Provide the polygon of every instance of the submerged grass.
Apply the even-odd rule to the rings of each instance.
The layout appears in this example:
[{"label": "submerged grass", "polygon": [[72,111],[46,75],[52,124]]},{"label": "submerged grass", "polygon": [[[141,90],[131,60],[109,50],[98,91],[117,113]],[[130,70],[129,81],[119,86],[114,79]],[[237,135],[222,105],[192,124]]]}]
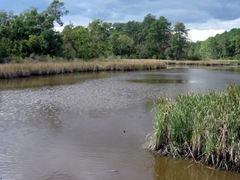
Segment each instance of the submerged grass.
[{"label": "submerged grass", "polygon": [[143,70],[166,69],[166,63],[161,61],[155,60],[119,60],[117,61],[98,61],[86,62],[82,61],[74,62],[49,62],[33,63],[11,64],[4,64],[0,65],[0,78],[8,78],[25,77],[29,76],[48,75],[59,74],[79,72],[87,72],[110,71],[124,71]]},{"label": "submerged grass", "polygon": [[164,155],[171,155],[175,157],[189,157],[198,162],[210,165],[216,168],[236,171],[240,172],[240,87],[230,86],[221,93],[211,91],[204,95],[199,94],[195,95],[191,94],[183,95],[178,95],[175,100],[164,98],[159,101],[155,123],[155,133],[149,148],[154,151]]}]

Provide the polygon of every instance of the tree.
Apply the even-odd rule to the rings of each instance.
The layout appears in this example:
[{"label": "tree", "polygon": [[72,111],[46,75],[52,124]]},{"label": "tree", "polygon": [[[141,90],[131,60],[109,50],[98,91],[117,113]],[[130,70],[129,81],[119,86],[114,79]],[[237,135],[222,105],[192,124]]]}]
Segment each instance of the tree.
[{"label": "tree", "polygon": [[74,59],[76,56],[77,51],[75,45],[75,41],[77,41],[77,40],[74,34],[74,29],[73,31],[74,25],[72,24],[68,24],[70,25],[66,25],[61,33],[63,40],[63,56],[68,59]]},{"label": "tree", "polygon": [[62,22],[61,17],[68,14],[70,12],[64,7],[64,3],[59,1],[60,0],[53,0],[53,1],[47,9],[47,10],[43,12],[43,14],[46,18],[46,23],[52,26],[53,29],[54,25],[54,22],[58,23],[61,26],[63,26],[63,20]]},{"label": "tree", "polygon": [[113,52],[116,55],[121,55],[125,56],[123,55],[129,56],[131,55],[134,43],[134,40],[128,36],[124,34],[116,33],[111,36],[111,44]]},{"label": "tree", "polygon": [[3,37],[3,38],[0,39],[0,63],[5,63],[5,58],[9,57],[11,53],[11,49],[12,45],[11,41],[8,39]]},{"label": "tree", "polygon": [[4,37],[6,38],[10,38],[12,29],[11,26],[15,18],[13,14],[13,12],[8,13],[4,11],[0,11],[0,38]]},{"label": "tree", "polygon": [[61,56],[62,50],[62,45],[63,43],[62,38],[59,32],[57,32],[51,29],[47,29],[49,30],[46,30],[41,33],[41,37],[43,41],[42,42],[42,54],[46,55],[57,56]]},{"label": "tree", "polygon": [[90,39],[89,32],[87,28],[81,26],[77,26],[75,27],[72,25],[67,25],[69,26],[65,26],[64,31],[63,29],[62,34],[64,42],[64,56],[68,58],[74,58],[76,57],[82,59],[87,59],[91,58],[89,48],[90,50]]},{"label": "tree", "polygon": [[112,24],[107,22],[103,22],[102,20],[98,19],[93,21],[88,25],[88,27],[90,38],[90,57],[92,58],[96,58],[100,56],[107,56],[109,53],[110,55],[111,50],[109,42],[110,31],[112,27]]},{"label": "tree", "polygon": [[[141,23],[136,21],[129,21],[126,23],[114,23],[111,30],[111,41],[113,53],[118,53],[114,55],[125,55],[133,57],[136,57],[136,48],[139,44],[140,43],[140,39]],[[121,48],[119,49],[119,48],[116,42],[117,42],[121,41],[122,48]],[[122,39],[126,39],[126,43],[122,42]],[[126,51],[126,46],[128,46],[127,51]],[[120,49],[124,48],[125,50],[120,50]],[[120,51],[122,52],[120,53],[119,51]]]},{"label": "tree", "polygon": [[10,56],[11,55],[11,51],[13,47],[13,43],[10,38],[11,38],[11,32],[12,30],[11,25],[14,18],[13,12],[8,13],[4,11],[1,11],[0,14],[0,63],[4,63],[5,61],[4,59]]},{"label": "tree", "polygon": [[166,54],[170,57],[176,60],[183,59],[187,57],[188,43],[188,31],[190,30],[186,29],[186,28],[184,24],[180,22],[179,22],[175,24],[172,35],[171,40],[171,47],[166,50]]},{"label": "tree", "polygon": [[201,45],[202,42],[200,41],[196,41],[198,42],[187,42],[189,43],[188,48],[188,52],[187,59],[194,60],[199,60],[201,59],[201,55],[200,51]]},{"label": "tree", "polygon": [[217,53],[216,57],[219,58],[224,58],[229,57],[229,49],[230,43],[227,31],[226,31],[220,35],[216,35],[215,37],[217,44]]},{"label": "tree", "polygon": [[149,32],[146,39],[146,44],[150,52],[153,52],[149,55],[151,56],[154,55],[159,58],[164,58],[166,49],[168,48],[170,44],[171,30],[171,24],[165,17],[161,16],[160,18],[152,23],[150,27]]},{"label": "tree", "polygon": [[140,23],[136,21],[128,21],[125,25],[123,31],[124,35],[125,34],[132,39],[134,39],[132,40],[136,43],[134,44],[138,44],[140,39],[140,33],[141,23]]},{"label": "tree", "polygon": [[200,54],[202,59],[240,59],[240,29],[236,28],[235,28],[228,31],[223,32],[225,33],[215,35],[214,37],[210,37],[206,40],[199,43],[197,50],[196,48],[196,53]]},{"label": "tree", "polygon": [[209,38],[201,43],[201,47],[200,49],[201,55],[203,59],[217,59],[218,56],[217,43],[214,37],[209,37]]},{"label": "tree", "polygon": [[238,35],[237,35],[232,39],[232,43],[233,45],[232,44],[233,50],[231,51],[231,55],[233,56],[236,55],[240,55],[240,34]]},{"label": "tree", "polygon": [[149,28],[151,27],[152,23],[156,21],[156,16],[155,16],[151,14],[147,14],[144,18],[143,22],[141,23],[140,38],[140,42],[141,44],[145,42],[146,39],[149,32]]},{"label": "tree", "polygon": [[58,56],[61,54],[62,40],[60,33],[56,32],[53,28],[54,28],[54,22],[58,22],[57,23],[62,26],[64,22],[60,21],[62,16],[68,13],[64,6],[64,3],[57,0],[54,0],[46,10],[39,14],[36,8],[32,8],[24,11],[18,15],[13,15],[13,12],[8,13],[4,12],[0,12],[0,48],[2,48],[0,55],[2,59],[7,57],[16,56],[25,58],[32,54],[45,55]]}]

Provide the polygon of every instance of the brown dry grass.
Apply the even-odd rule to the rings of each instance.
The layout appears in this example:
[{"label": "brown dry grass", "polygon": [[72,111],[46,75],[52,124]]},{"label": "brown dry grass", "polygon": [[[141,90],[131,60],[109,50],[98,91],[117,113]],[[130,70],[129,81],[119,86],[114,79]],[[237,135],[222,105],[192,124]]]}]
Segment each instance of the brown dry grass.
[{"label": "brown dry grass", "polygon": [[240,64],[239,61],[231,60],[212,60],[190,61],[184,61],[162,60],[150,60],[140,59],[128,60],[124,60],[106,61],[93,61],[87,62],[83,61],[69,62],[44,62],[32,63],[10,64],[0,64],[0,78],[11,78],[32,76],[47,75],[62,74],[66,73],[83,72],[88,72],[109,71],[125,71],[144,70],[165,69],[168,65],[193,66],[191,65],[198,66],[227,66],[231,65]]},{"label": "brown dry grass", "polygon": [[235,60],[208,60],[192,61],[188,61],[190,60],[184,61],[180,61],[164,60],[164,62],[165,62],[169,65],[183,65],[190,66],[188,65],[204,66],[224,66],[235,65],[239,64],[239,61]]},{"label": "brown dry grass", "polygon": [[162,61],[154,60],[120,60],[116,61],[100,61],[86,62],[82,61],[72,62],[49,62],[33,63],[11,64],[0,64],[0,78],[8,78],[25,77],[30,76],[49,75],[69,73],[80,72],[87,72],[110,71],[126,71],[143,70],[166,69],[166,63]]}]

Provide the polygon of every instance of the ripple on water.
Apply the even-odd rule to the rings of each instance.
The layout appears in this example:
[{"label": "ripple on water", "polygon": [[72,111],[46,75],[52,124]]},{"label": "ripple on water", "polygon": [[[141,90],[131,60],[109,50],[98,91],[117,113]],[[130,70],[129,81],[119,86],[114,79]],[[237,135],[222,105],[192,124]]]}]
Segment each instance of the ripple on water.
[{"label": "ripple on water", "polygon": [[[5,180],[59,179],[159,179],[154,175],[159,173],[154,167],[159,167],[158,160],[154,158],[146,151],[141,149],[141,145],[145,142],[146,135],[152,130],[154,114],[152,110],[154,102],[158,97],[167,95],[173,97],[178,93],[191,91],[200,92],[209,89],[221,89],[227,84],[233,82],[239,82],[239,72],[224,72],[194,69],[174,69],[165,71],[106,74],[100,78],[80,78],[78,73],[71,78],[71,83],[63,84],[54,76],[57,82],[55,87],[49,78],[50,85],[40,86],[35,78],[33,82],[38,86],[24,88],[25,84],[21,84],[21,89],[6,89],[0,91],[0,175]],[[171,162],[165,167],[169,170],[163,175],[172,177],[167,173],[171,173]],[[148,80],[153,78],[153,82],[144,83]],[[212,172],[202,171],[208,174]]]}]

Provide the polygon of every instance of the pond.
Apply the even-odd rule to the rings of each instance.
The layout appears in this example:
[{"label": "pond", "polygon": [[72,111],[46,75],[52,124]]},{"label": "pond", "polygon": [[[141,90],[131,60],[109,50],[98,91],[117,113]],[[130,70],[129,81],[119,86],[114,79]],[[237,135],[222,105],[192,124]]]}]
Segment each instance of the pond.
[{"label": "pond", "polygon": [[240,179],[240,174],[226,171],[217,171],[195,163],[190,160],[175,160],[171,158],[155,156],[142,147],[146,141],[146,136],[153,131],[154,111],[155,102],[160,97],[166,96],[174,98],[177,94],[190,92],[195,93],[203,93],[210,89],[219,91],[231,84],[240,84],[240,67],[232,67],[207,69],[189,68],[175,68],[165,70],[117,73],[104,73],[74,74],[16,79],[6,80],[0,80],[0,179],[7,180],[70,180],[85,179],[89,180],[126,179],[132,180],[161,179],[207,179],[211,180]]}]

